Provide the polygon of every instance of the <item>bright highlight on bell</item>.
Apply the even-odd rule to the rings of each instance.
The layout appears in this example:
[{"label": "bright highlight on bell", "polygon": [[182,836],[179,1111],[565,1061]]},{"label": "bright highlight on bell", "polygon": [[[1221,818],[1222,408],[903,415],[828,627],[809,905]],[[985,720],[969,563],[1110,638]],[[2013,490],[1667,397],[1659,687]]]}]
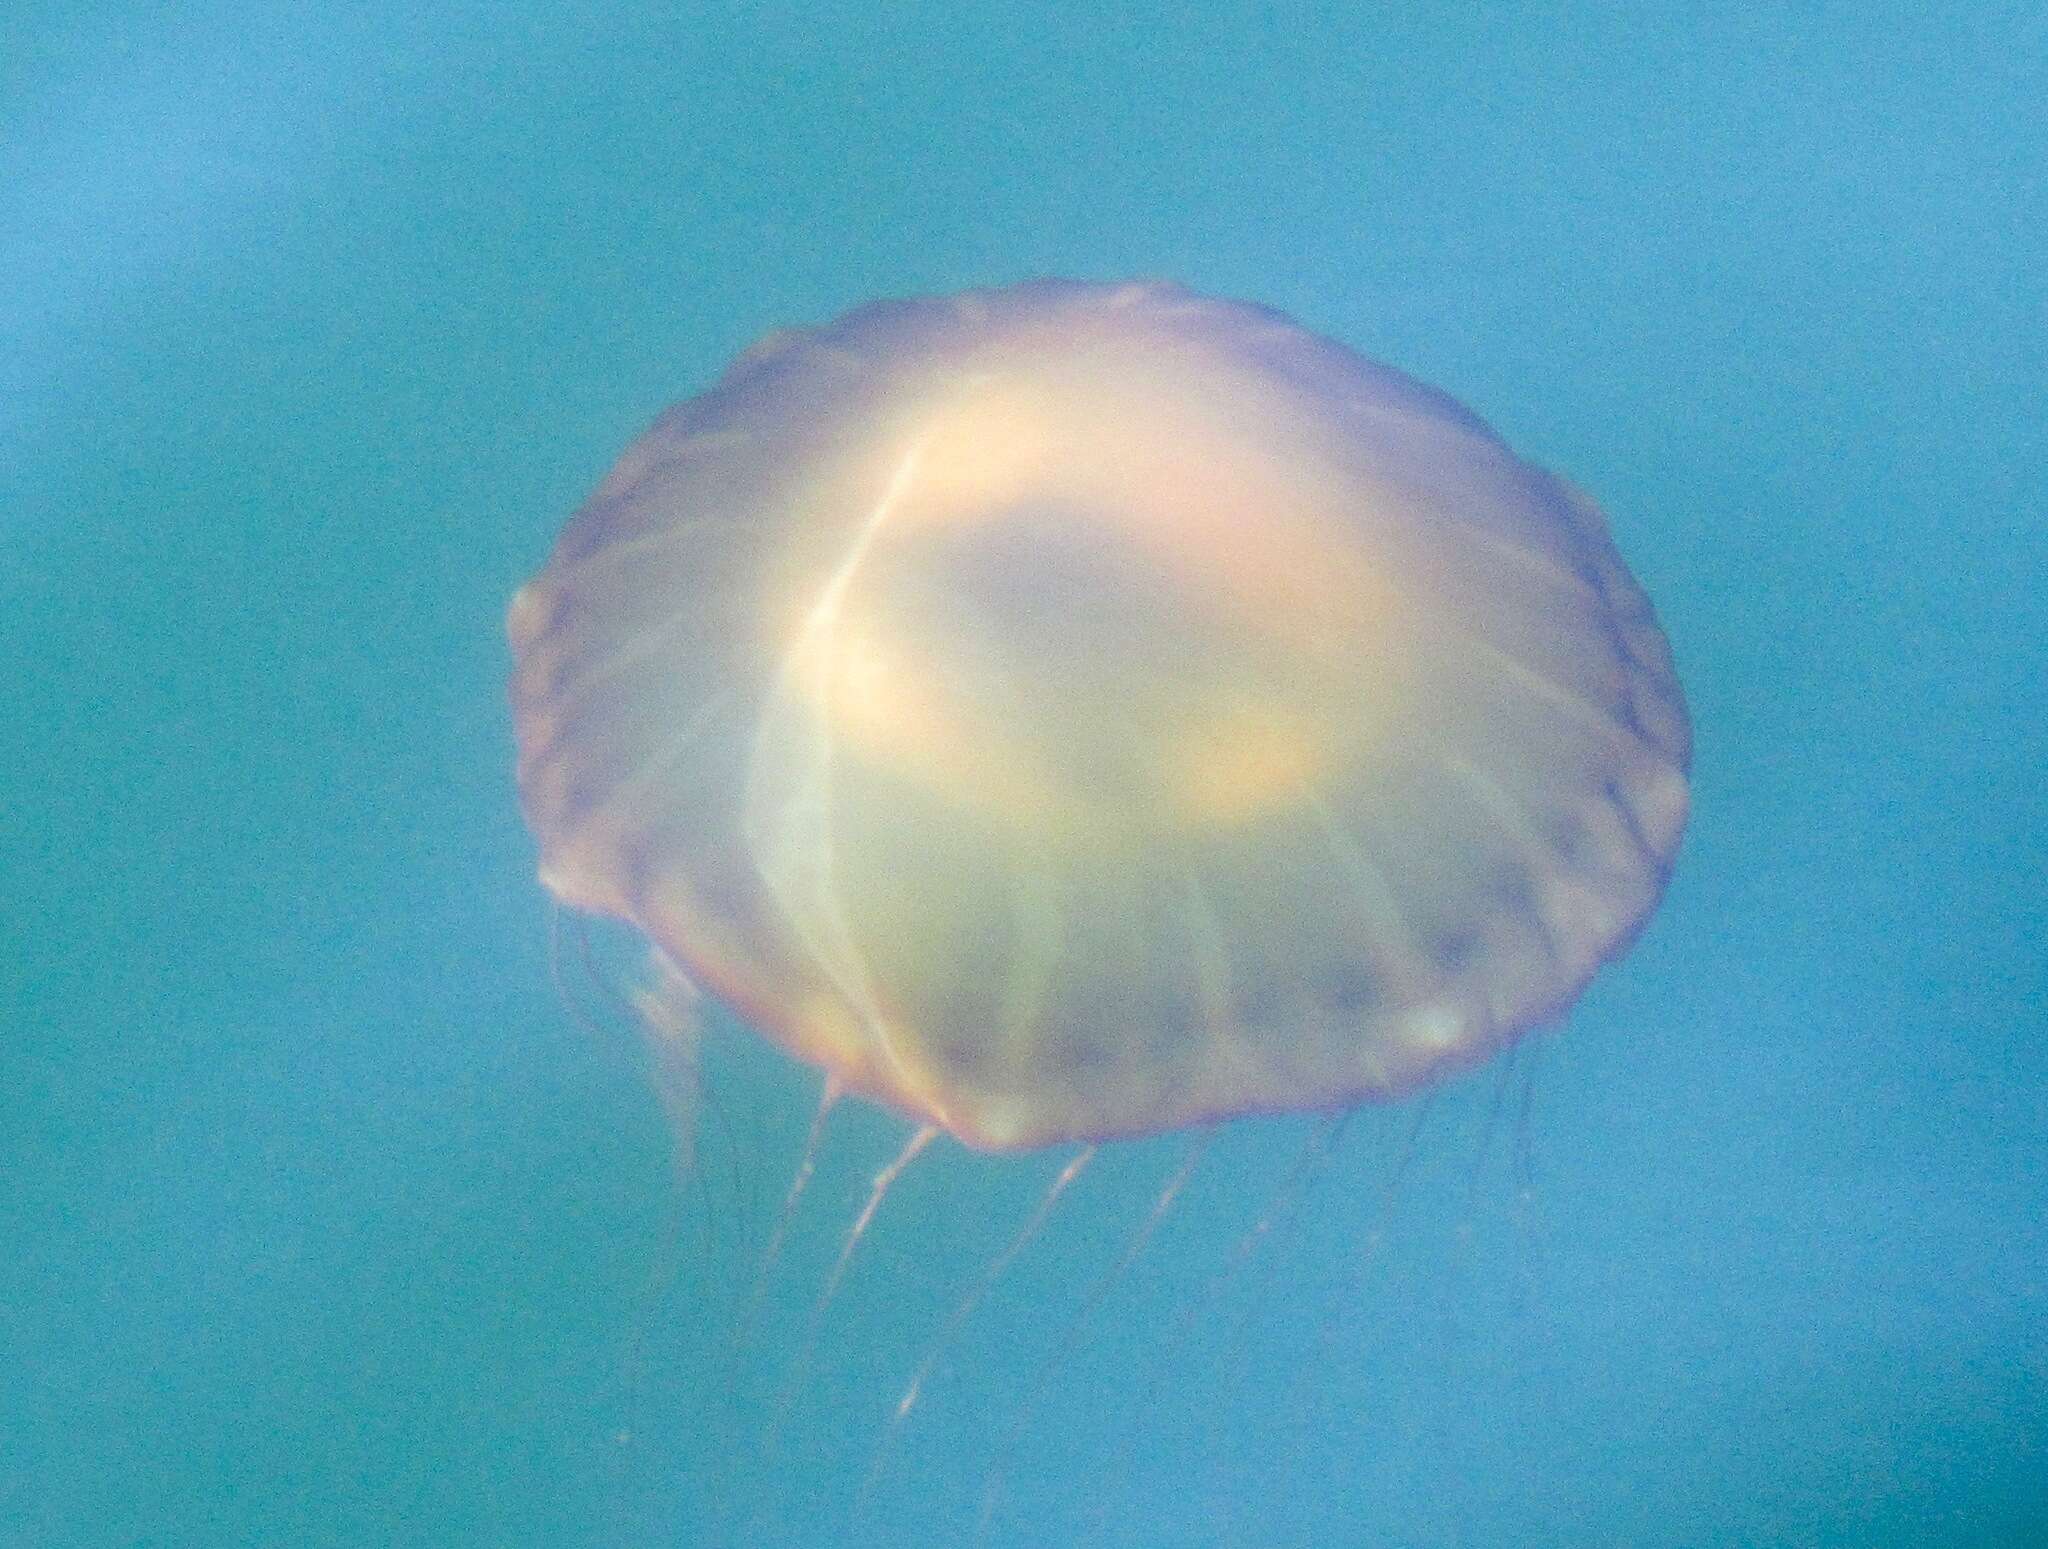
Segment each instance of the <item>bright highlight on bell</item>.
[{"label": "bright highlight on bell", "polygon": [[1487,1057],[1563,1010],[1633,937],[1662,894],[1687,816],[1690,730],[1664,638],[1590,499],[1518,457],[1446,396],[1262,310],[1160,285],[1041,284],[863,308],[821,329],[772,335],[631,446],[510,609],[520,785],[546,885],[567,905],[628,920],[679,970],[833,1082],[984,1148],[1153,1133],[1258,1110],[1331,1109],[1405,1094]]}]

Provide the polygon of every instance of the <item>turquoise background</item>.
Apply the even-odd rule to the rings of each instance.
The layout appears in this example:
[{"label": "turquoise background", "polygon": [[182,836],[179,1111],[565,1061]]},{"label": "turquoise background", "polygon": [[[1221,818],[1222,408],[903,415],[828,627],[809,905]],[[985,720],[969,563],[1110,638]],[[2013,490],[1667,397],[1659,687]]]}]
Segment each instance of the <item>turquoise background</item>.
[{"label": "turquoise background", "polygon": [[[1103,6],[63,4],[14,0],[0,27],[0,1543],[8,1546],[947,1545],[967,1543],[991,1472],[1004,1481],[987,1542],[1002,1546],[1999,1545],[2040,1542],[2048,1519],[2048,803],[2048,446],[2048,19],[2037,4]],[[845,1109],[747,1340],[729,1337],[816,1090],[725,1022],[711,1028],[702,1169],[682,1181],[639,1042],[601,993],[633,975],[631,944],[603,932],[563,998],[548,976],[549,912],[511,791],[503,603],[629,436],[762,331],[857,302],[1045,275],[1158,275],[1264,302],[1457,393],[1528,454],[1595,490],[1669,628],[1698,723],[1697,816],[1668,906],[1556,1037],[1416,1108],[1362,1112],[1289,1210],[1308,1120],[1248,1123],[1219,1137],[1154,1243],[1049,1368],[1045,1354],[1182,1154],[1177,1139],[1107,1151],[961,1332],[858,1503],[890,1409],[933,1334],[1059,1164],[934,1150],[887,1203],[795,1383],[811,1297],[900,1123]]]}]

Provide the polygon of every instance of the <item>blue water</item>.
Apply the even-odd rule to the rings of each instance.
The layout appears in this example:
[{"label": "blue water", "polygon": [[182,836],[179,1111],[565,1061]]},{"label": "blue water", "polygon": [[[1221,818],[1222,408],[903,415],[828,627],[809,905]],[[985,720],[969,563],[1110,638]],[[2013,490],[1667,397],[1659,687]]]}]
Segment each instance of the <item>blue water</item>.
[{"label": "blue water", "polygon": [[[2048,733],[2047,23],[2038,5],[1100,7],[184,4],[15,3],[0,22],[0,1016],[0,1545],[70,1547],[961,1545],[996,1476],[991,1546],[2014,1545],[2048,1539]],[[728,1336],[816,1091],[724,1021],[710,1028],[702,1169],[684,1182],[631,1029],[571,1016],[549,978],[548,913],[511,790],[502,606],[625,440],[760,332],[859,302],[1043,275],[1159,275],[1268,304],[1456,393],[1523,450],[1596,492],[1670,633],[1697,722],[1696,820],[1665,909],[1557,1035],[1417,1108],[1361,1113],[1288,1209],[1307,1121],[1247,1124],[1217,1139],[1145,1255],[1088,1313],[1069,1358],[1046,1354],[1182,1155],[1176,1140],[1107,1151],[971,1319],[873,1470],[889,1410],[948,1310],[1022,1220],[1060,1158],[988,1162],[939,1146],[885,1204],[796,1381],[811,1299],[900,1123],[845,1109],[746,1341]],[[603,936],[600,975],[626,974],[628,948]]]}]

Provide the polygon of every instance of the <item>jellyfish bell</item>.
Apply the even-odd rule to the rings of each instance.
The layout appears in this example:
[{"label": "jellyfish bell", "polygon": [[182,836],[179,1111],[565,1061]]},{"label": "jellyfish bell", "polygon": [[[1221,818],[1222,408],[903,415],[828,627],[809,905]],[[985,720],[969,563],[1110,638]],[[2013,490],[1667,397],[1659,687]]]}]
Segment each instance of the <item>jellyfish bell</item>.
[{"label": "jellyfish bell", "polygon": [[1335,1110],[1424,1089],[1557,1017],[1638,932],[1664,890],[1687,814],[1690,730],[1666,642],[1590,499],[1523,460],[1452,399],[1263,310],[1163,285],[1040,284],[862,308],[825,327],[771,335],[630,446],[510,608],[519,787],[547,887],[563,904],[629,922],[672,968],[827,1079],[979,1149],[1008,1150],[1158,1133],[1260,1111]]}]

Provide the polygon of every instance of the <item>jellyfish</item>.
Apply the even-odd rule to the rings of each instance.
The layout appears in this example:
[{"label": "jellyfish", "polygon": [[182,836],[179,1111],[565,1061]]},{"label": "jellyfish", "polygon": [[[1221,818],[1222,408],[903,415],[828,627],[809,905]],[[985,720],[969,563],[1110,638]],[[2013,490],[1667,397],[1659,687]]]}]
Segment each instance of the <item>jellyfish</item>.
[{"label": "jellyfish", "polygon": [[1172,284],[1042,282],[863,307],[826,326],[771,334],[630,445],[509,608],[519,789],[545,886],[562,905],[630,924],[676,983],[714,996],[751,1029],[823,1074],[820,1112],[850,1094],[904,1115],[913,1134],[869,1201],[936,1135],[998,1153],[1191,1130],[1255,1112],[1338,1112],[1427,1090],[1554,1021],[1637,935],[1665,889],[1688,813],[1689,722],[1664,635],[1589,497],[1526,461],[1452,398],[1258,306],[1203,297]]}]

